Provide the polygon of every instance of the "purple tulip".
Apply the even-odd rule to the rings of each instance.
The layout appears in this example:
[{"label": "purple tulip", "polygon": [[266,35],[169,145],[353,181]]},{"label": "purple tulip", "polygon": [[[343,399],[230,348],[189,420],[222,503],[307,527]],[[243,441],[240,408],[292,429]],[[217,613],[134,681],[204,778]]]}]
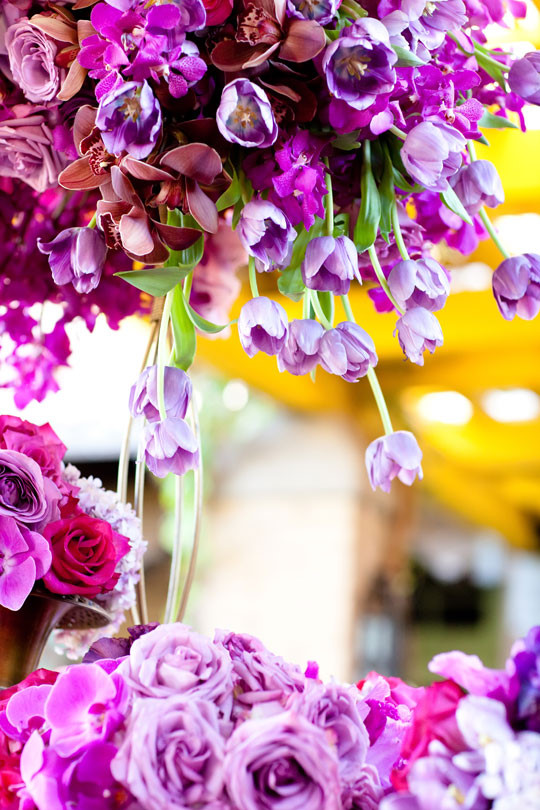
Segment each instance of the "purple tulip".
[{"label": "purple tulip", "polygon": [[266,272],[272,270],[276,267],[283,267],[289,263],[296,232],[285,214],[274,203],[261,199],[254,199],[243,208],[236,231],[245,250],[255,258],[256,269],[260,272]]},{"label": "purple tulip", "polygon": [[373,18],[364,18],[342,29],[340,36],[326,48],[322,64],[329,90],[334,97],[343,101],[357,110],[365,110],[374,104],[380,95],[390,93],[394,87],[396,76],[393,66],[397,60],[396,54],[391,47],[388,30],[380,21]]},{"label": "purple tulip", "polygon": [[358,276],[358,253],[354,244],[346,235],[335,238],[328,236],[314,238],[308,243],[302,265],[302,275],[305,285],[309,288],[315,290],[329,291],[337,295],[343,295],[349,293],[350,283],[353,278]]},{"label": "purple tulip", "polygon": [[457,174],[450,179],[451,184],[468,213],[472,216],[477,214],[484,205],[494,208],[504,202],[504,192],[499,175],[494,165],[489,160],[477,160],[470,164],[462,167]]},{"label": "purple tulip", "polygon": [[317,21],[321,26],[326,26],[333,20],[337,13],[341,0],[310,0],[308,3],[303,0],[288,0],[287,10],[290,14],[299,18],[303,18]]},{"label": "purple tulip", "polygon": [[304,718],[292,712],[284,712],[262,719],[250,719],[239,725],[227,741],[224,769],[227,792],[237,810],[341,810],[340,787],[337,758],[328,743],[324,732]]},{"label": "purple tulip", "polygon": [[432,354],[437,347],[443,345],[443,337],[440,325],[433,313],[423,307],[418,306],[408,310],[398,319],[394,333],[397,332],[400,345],[404,353],[413,363],[422,366],[424,362],[423,354],[426,349]]},{"label": "purple tulip", "polygon": [[199,450],[197,442],[190,428],[183,419],[168,417],[164,420],[148,424],[145,435],[146,440],[145,457],[146,464],[152,473],[158,477],[163,478],[170,472],[180,475],[185,474],[188,470],[196,468],[199,462]]},{"label": "purple tulip", "polygon": [[105,148],[110,154],[119,155],[126,152],[133,157],[141,160],[148,156],[156,144],[161,130],[161,108],[148,83],[145,81],[141,83],[135,82],[126,82],[114,86],[112,90],[103,96],[100,101],[95,124],[100,129]]},{"label": "purple tulip", "polygon": [[0,605],[14,611],[19,610],[22,606],[37,580],[42,578],[48,570],[52,559],[49,544],[43,536],[17,524],[12,517],[0,517]]},{"label": "purple tulip", "polygon": [[102,235],[98,230],[86,227],[74,227],[66,229],[60,233],[51,242],[44,242],[40,239],[37,240],[37,246],[41,253],[49,255],[49,262],[53,278],[57,286],[71,283],[78,293],[87,293],[96,288],[99,284],[107,253],[105,241]]},{"label": "purple tulip", "polygon": [[286,370],[296,376],[309,374],[316,365],[319,359],[319,351],[321,339],[325,332],[321,324],[311,318],[302,320],[293,320],[290,324],[287,338],[278,355],[278,367],[280,371]]},{"label": "purple tulip", "polygon": [[532,320],[540,310],[540,255],[531,253],[508,258],[501,263],[494,273],[492,279],[493,293],[502,316],[507,320],[512,320],[516,315],[525,320]]},{"label": "purple tulip", "polygon": [[227,141],[247,147],[265,148],[271,145],[276,141],[278,129],[269,99],[265,91],[257,85],[246,79],[236,79],[225,86],[216,115],[217,124],[220,132]]},{"label": "purple tulip", "polygon": [[513,92],[529,103],[539,105],[540,103],[540,51],[533,51],[513,63],[508,74],[508,83],[512,92]]},{"label": "purple tulip", "polygon": [[328,330],[321,339],[319,351],[320,364],[327,372],[341,376],[349,382],[355,382],[366,374],[369,368],[375,366],[378,360],[374,343],[369,334],[358,325],[352,322],[341,322],[336,328]]},{"label": "purple tulip", "polygon": [[[158,405],[158,367],[154,365],[148,367],[142,372],[137,381],[132,387],[130,392],[129,403],[130,412],[134,417],[142,415],[150,422],[156,422],[160,420]],[[183,370],[167,365],[164,370],[164,396],[165,410],[168,417],[184,419],[188,406],[192,393],[192,387],[190,379]]]},{"label": "purple tulip", "polygon": [[409,174],[416,182],[430,190],[439,191],[445,191],[448,187],[448,178],[454,175],[460,168],[462,161],[462,153],[466,146],[466,139],[458,130],[451,126],[442,122],[422,121],[410,130],[401,148],[401,156],[405,167]]},{"label": "purple tulip", "polygon": [[407,310],[417,307],[422,307],[433,312],[443,307],[450,292],[449,277],[444,268],[432,258],[415,260],[403,260],[393,267],[388,277],[388,286],[400,309]]},{"label": "purple tulip", "polygon": [[421,480],[424,474],[421,467],[422,453],[413,434],[408,431],[401,430],[386,435],[371,442],[366,450],[365,459],[369,478],[373,491],[378,487],[389,493],[391,481],[397,476],[404,484],[411,486],[416,476]]},{"label": "purple tulip", "polygon": [[249,301],[243,306],[238,319],[238,329],[240,341],[247,355],[252,358],[259,350],[271,356],[279,353],[284,345],[287,337],[288,326],[287,315],[284,309],[280,304],[265,297],[258,297]]}]

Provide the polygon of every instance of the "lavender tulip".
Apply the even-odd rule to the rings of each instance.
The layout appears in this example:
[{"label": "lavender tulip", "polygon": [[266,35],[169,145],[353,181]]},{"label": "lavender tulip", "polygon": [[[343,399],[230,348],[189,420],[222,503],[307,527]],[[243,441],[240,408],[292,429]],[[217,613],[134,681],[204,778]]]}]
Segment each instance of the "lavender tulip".
[{"label": "lavender tulip", "polygon": [[199,462],[199,450],[197,442],[190,428],[183,419],[168,417],[164,420],[148,424],[145,435],[146,440],[145,457],[146,464],[152,473],[158,477],[163,478],[170,472],[180,475],[185,474],[188,470],[196,468]]},{"label": "lavender tulip", "polygon": [[107,249],[104,238],[98,230],[86,227],[72,227],[64,230],[50,242],[44,242],[38,238],[37,245],[40,252],[49,255],[49,262],[53,278],[57,286],[71,283],[78,293],[87,293],[96,288],[99,284],[107,253]]},{"label": "lavender tulip", "polygon": [[34,586],[36,580],[41,579],[48,570],[51,563],[51,553],[49,544],[43,536],[18,525],[12,517],[0,517],[0,605],[14,611],[19,610]]},{"label": "lavender tulip", "polygon": [[493,293],[502,316],[507,320],[512,320],[516,315],[525,320],[532,320],[540,310],[540,255],[529,253],[508,258],[501,263],[494,273],[492,279]]},{"label": "lavender tulip", "polygon": [[408,431],[401,430],[386,435],[371,442],[366,450],[365,459],[369,478],[373,491],[378,487],[388,493],[390,489],[391,481],[396,477],[405,484],[411,486],[416,476],[421,480],[424,474],[421,467],[422,453],[413,434]]},{"label": "lavender tulip", "polygon": [[366,374],[369,368],[375,366],[378,360],[373,340],[366,331],[353,322],[342,322],[335,328],[327,331],[321,339],[319,353],[321,366],[329,373],[338,375],[350,382],[355,382]]},{"label": "lavender tulip", "polygon": [[280,304],[265,297],[258,297],[249,301],[243,306],[238,319],[238,329],[240,341],[247,355],[252,358],[259,350],[271,356],[279,353],[284,345],[287,337],[288,325],[286,312]]},{"label": "lavender tulip", "polygon": [[406,356],[414,363],[420,366],[424,365],[423,353],[427,350],[432,354],[438,346],[443,345],[443,337],[440,325],[436,317],[428,310],[423,307],[418,306],[408,310],[398,319],[394,333],[397,332],[400,345]]},{"label": "lavender tulip", "polygon": [[466,140],[459,130],[445,123],[425,120],[418,124],[410,130],[401,148],[401,156],[405,167],[409,174],[416,182],[430,190],[439,191],[445,191],[448,187],[448,178],[455,174],[461,166],[462,160],[462,153],[466,146]]},{"label": "lavender tulip", "polygon": [[448,275],[443,267],[432,258],[415,260],[403,260],[393,267],[388,277],[388,284],[393,297],[402,310],[420,307],[433,311],[441,309],[445,303],[450,291]]},{"label": "lavender tulip", "polygon": [[515,93],[530,104],[540,105],[540,51],[533,51],[513,63],[508,74],[508,81],[511,91]]},{"label": "lavender tulip", "polygon": [[316,20],[320,25],[325,26],[329,24],[335,17],[341,0],[309,0],[309,3],[304,0],[288,0],[287,10],[292,15],[301,18]]},{"label": "lavender tulip", "polygon": [[154,96],[149,84],[145,81],[141,82],[126,82],[114,86],[112,90],[101,98],[96,118],[96,126],[100,129],[104,145],[109,154],[118,155],[126,152],[133,157],[141,160],[148,156],[156,144],[160,133],[162,120],[160,104]]},{"label": "lavender tulip", "polygon": [[262,199],[254,199],[243,208],[237,228],[237,233],[246,251],[255,258],[256,269],[260,272],[272,271],[275,267],[285,267],[289,262],[296,233],[286,215],[273,203]]},{"label": "lavender tulip", "polygon": [[264,148],[270,146],[277,140],[278,128],[268,96],[264,90],[247,79],[236,79],[225,86],[216,115],[216,119],[219,130],[224,138],[231,143],[237,143],[245,147],[253,147]]},{"label": "lavender tulip", "polygon": [[329,90],[335,98],[340,99],[357,110],[365,110],[374,104],[380,95],[390,93],[394,87],[396,76],[393,66],[397,60],[397,56],[391,47],[388,30],[380,21],[373,18],[365,18],[343,28],[339,37],[326,48],[322,64]]},{"label": "lavender tulip", "polygon": [[[130,413],[134,416],[143,415],[150,422],[155,422],[160,420],[158,405],[158,367],[154,365],[147,368],[142,372],[137,381],[131,388],[129,402]],[[187,410],[192,393],[192,387],[190,379],[183,370],[167,365],[164,370],[164,400],[166,415],[170,417],[183,419],[186,415]]]},{"label": "lavender tulip", "polygon": [[311,372],[319,360],[319,351],[321,339],[325,331],[321,324],[311,318],[302,320],[294,320],[290,323],[287,338],[278,355],[278,367],[280,371],[286,370],[296,376],[304,375]]},{"label": "lavender tulip", "polygon": [[450,179],[450,183],[469,214],[474,215],[485,205],[493,209],[504,202],[504,192],[499,175],[494,165],[489,160],[477,160],[470,164],[462,167],[457,174]]},{"label": "lavender tulip", "polygon": [[305,284],[309,289],[328,291],[338,295],[343,295],[349,293],[350,283],[353,278],[358,276],[358,253],[354,244],[346,235],[335,238],[328,236],[313,238],[307,245],[304,260],[302,264],[302,276]]},{"label": "lavender tulip", "polygon": [[292,712],[286,712],[264,719],[248,720],[237,727],[227,742],[224,768],[227,791],[238,810],[341,810],[340,787],[337,758],[329,746],[324,732],[302,717]]}]

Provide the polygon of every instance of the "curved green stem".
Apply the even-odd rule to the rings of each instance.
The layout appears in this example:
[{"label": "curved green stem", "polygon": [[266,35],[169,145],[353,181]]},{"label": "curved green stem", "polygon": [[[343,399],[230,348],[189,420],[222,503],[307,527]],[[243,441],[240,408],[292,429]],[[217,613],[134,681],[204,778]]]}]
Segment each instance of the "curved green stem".
[{"label": "curved green stem", "polygon": [[379,412],[384,429],[387,435],[394,432],[387,405],[377,376],[373,367],[369,367],[366,375],[370,384]]},{"label": "curved green stem", "polygon": [[376,275],[379,282],[392,304],[401,315],[404,311],[400,308],[391,292],[381,267],[374,245],[372,245],[368,250],[371,262]]},{"label": "curved green stem", "polygon": [[[202,452],[200,452],[199,464],[194,473],[194,515],[193,538],[188,569],[181,598],[177,617],[176,621],[183,621],[187,607],[188,601],[195,575],[200,541],[200,537],[203,491],[203,465]],[[190,411],[190,420],[192,428],[198,444],[200,447],[200,429],[198,417],[195,405],[192,399]]]},{"label": "curved green stem", "polygon": [[172,554],[170,566],[166,605],[164,616],[164,624],[175,622],[177,616],[180,597],[181,576],[182,564],[182,517],[183,495],[183,476],[175,476],[175,497],[174,518],[173,539]]},{"label": "curved green stem", "polygon": [[257,281],[257,273],[255,265],[255,260],[253,256],[250,256],[248,264],[249,272],[249,281],[250,285],[251,293],[254,298],[259,297],[259,293]]},{"label": "curved green stem", "polygon": [[392,226],[397,247],[403,260],[409,260],[410,258],[403,238],[399,221],[399,215],[397,205],[398,204],[394,201],[391,218],[392,222]]},{"label": "curved green stem", "polygon": [[405,140],[407,136],[407,133],[406,133],[395,125],[393,125],[390,129],[389,131],[396,135],[396,136],[402,140]]},{"label": "curved green stem", "polygon": [[324,313],[321,306],[317,295],[315,291],[310,290],[306,290],[306,294],[308,294],[311,304],[321,324],[328,330],[332,328],[332,323],[328,319]]},{"label": "curved green stem", "polygon": [[[334,212],[333,189],[331,175],[328,171],[325,176],[325,181],[327,188],[327,193],[325,201],[325,232],[327,236],[333,236],[334,226]],[[328,170],[329,163],[328,158],[324,158],[324,162]]]},{"label": "curved green stem", "polygon": [[93,229],[96,227],[97,221],[97,213],[94,213],[94,214],[87,227]]},{"label": "curved green stem", "polygon": [[166,296],[160,326],[158,341],[157,364],[157,389],[158,407],[161,421],[166,419],[165,397],[164,386],[165,367],[167,362],[167,336],[173,301],[173,294],[174,290],[170,290]]},{"label": "curved green stem", "polygon": [[348,296],[349,295],[342,295],[341,298],[342,304],[344,308],[345,313],[348,320],[352,322],[356,322]]}]

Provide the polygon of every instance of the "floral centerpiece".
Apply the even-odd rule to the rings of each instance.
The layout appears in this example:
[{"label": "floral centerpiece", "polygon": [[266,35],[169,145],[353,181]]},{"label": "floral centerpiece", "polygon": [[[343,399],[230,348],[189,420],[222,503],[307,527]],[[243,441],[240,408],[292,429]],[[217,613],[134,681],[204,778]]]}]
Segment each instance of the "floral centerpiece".
[{"label": "floral centerpiece", "polygon": [[304,671],[270,652],[257,638],[218,630],[213,642],[182,624],[131,627],[129,639],[103,639],[91,648],[84,662],[59,673],[39,669],[21,683],[0,693],[0,806],[6,810],[120,810],[166,810],[171,807],[216,810],[455,810],[501,810],[538,807],[540,792],[540,628],[536,627],[513,648],[504,670],[486,670],[479,658],[454,651],[434,657],[429,669],[445,678],[425,688],[411,688],[400,680],[371,673],[356,685],[321,682],[315,662]]},{"label": "floral centerpiece", "polygon": [[[387,490],[396,475],[407,484],[422,475],[420,450],[412,433],[394,430],[374,371],[378,358],[372,337],[356,322],[348,296],[351,285],[364,283],[376,309],[396,313],[395,334],[406,358],[418,365],[444,341],[436,313],[444,306],[450,289],[450,273],[431,256],[432,246],[442,240],[466,254],[490,234],[504,259],[493,275],[493,294],[504,318],[534,318],[540,307],[540,258],[535,254],[509,255],[485,211],[503,202],[503,187],[491,161],[476,158],[475,143],[487,143],[490,128],[524,127],[524,104],[540,104],[540,59],[535,51],[517,59],[508,49],[489,49],[484,30],[525,15],[525,4],[514,0],[480,3],[473,0],[313,0],[159,0],[80,0],[53,4],[38,0],[3,0],[0,11],[0,61],[3,104],[0,125],[0,189],[7,239],[18,246],[4,261],[3,327],[14,343],[8,355],[20,404],[55,385],[52,368],[65,363],[70,350],[64,325],[79,313],[92,325],[100,309],[113,322],[149,303],[140,293],[165,298],[156,379],[159,418],[149,432],[147,454],[161,471],[187,469],[197,463],[196,436],[165,407],[165,365],[186,371],[194,358],[197,330],[215,335],[230,325],[225,312],[239,290],[234,267],[247,255],[252,298],[242,307],[237,326],[242,345],[250,357],[261,351],[277,357],[278,368],[294,375],[314,373],[317,366],[350,382],[368,378],[380,410],[385,433],[369,447],[366,460],[371,484]],[[33,307],[40,300],[62,306],[52,331],[44,333]],[[236,246],[221,268],[217,258],[225,231]],[[278,297],[299,302],[298,317],[290,320]],[[167,347],[168,323],[172,323],[173,353]],[[39,262],[39,284],[35,285],[34,260]],[[259,296],[258,279],[270,294]],[[47,255],[53,276],[42,268]]]}]

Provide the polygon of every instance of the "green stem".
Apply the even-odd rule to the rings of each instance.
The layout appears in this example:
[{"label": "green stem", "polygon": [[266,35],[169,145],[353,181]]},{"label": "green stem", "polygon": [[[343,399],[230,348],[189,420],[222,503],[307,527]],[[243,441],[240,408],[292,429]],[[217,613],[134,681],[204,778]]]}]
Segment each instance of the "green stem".
[{"label": "green stem", "polygon": [[367,377],[370,384],[375,401],[377,405],[383,426],[386,434],[388,435],[394,432],[387,405],[377,376],[373,367],[369,367],[367,373]]},{"label": "green stem", "polygon": [[258,288],[255,261],[254,257],[250,255],[248,264],[249,270],[249,281],[250,285],[251,293],[254,298],[259,297],[259,293]]},{"label": "green stem", "polygon": [[308,289],[306,288],[303,295],[302,304],[302,315],[303,319],[308,319],[311,317],[311,313],[310,298]]},{"label": "green stem", "polygon": [[[483,223],[485,228],[493,242],[505,259],[509,258],[510,254],[502,243],[498,233],[495,227],[492,223],[484,207],[482,207],[478,213]],[[476,151],[472,141],[468,139],[467,147],[471,163],[477,161]]]},{"label": "green stem", "polygon": [[307,289],[306,293],[309,297],[310,302],[321,324],[328,330],[332,328],[332,324],[325,315],[323,311],[317,296],[316,291],[314,291]]},{"label": "green stem", "polygon": [[173,301],[173,297],[174,289],[167,293],[160,325],[158,341],[157,364],[157,387],[158,407],[161,421],[166,419],[165,397],[164,386],[165,367],[167,362],[167,336]]},{"label": "green stem", "polygon": [[397,247],[403,260],[409,260],[410,258],[402,234],[399,222],[399,215],[396,202],[394,201],[392,208],[392,214],[391,216],[394,235]]},{"label": "green stem", "polygon": [[379,282],[392,304],[400,314],[403,314],[403,310],[399,306],[396,301],[391,292],[378,259],[374,244],[368,250],[371,262],[376,275]]},{"label": "green stem", "polygon": [[172,554],[170,566],[166,606],[164,616],[164,624],[175,622],[177,616],[180,598],[181,577],[182,567],[182,529],[183,495],[183,476],[175,476],[175,495],[174,518],[173,541]]},{"label": "green stem", "polygon": [[402,140],[405,140],[408,134],[396,126],[395,125],[391,127],[389,131],[396,135],[396,136]]},{"label": "green stem", "polygon": [[476,52],[480,53],[483,59],[504,72],[509,71],[510,67],[494,58],[490,51],[475,41],[473,41],[474,47],[474,51],[472,52],[468,51],[462,46],[457,37],[457,36],[451,33],[447,32],[447,36],[452,39],[461,51],[468,56],[472,56]]},{"label": "green stem", "polygon": [[341,295],[341,299],[347,319],[352,322],[356,322],[348,296],[349,295]]},{"label": "green stem", "polygon": [[94,213],[94,214],[87,227],[93,229],[96,227],[97,221],[97,213]]},{"label": "green stem", "polygon": [[[328,189],[325,202],[325,232],[327,236],[333,236],[334,228],[334,212],[333,189],[331,176],[328,170],[325,176],[325,182]],[[328,158],[324,158],[324,162],[327,168],[329,168]]]}]

